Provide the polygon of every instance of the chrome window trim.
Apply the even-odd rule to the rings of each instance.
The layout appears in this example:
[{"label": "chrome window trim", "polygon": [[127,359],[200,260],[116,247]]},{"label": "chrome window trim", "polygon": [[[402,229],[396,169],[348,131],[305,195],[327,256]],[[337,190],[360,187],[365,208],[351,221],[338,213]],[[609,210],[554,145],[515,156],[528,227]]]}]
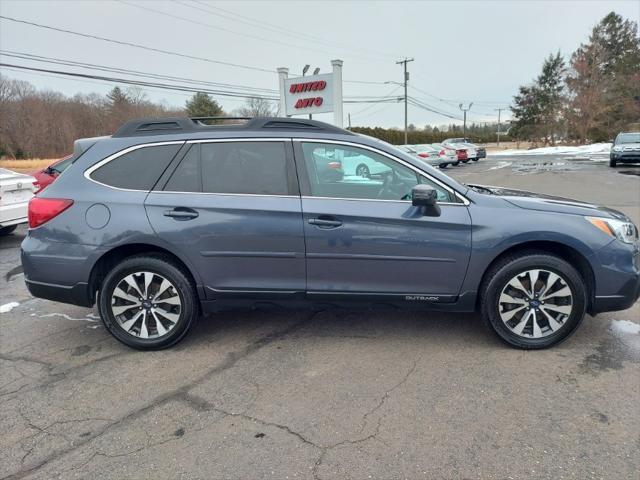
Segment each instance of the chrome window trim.
[{"label": "chrome window trim", "polygon": [[[462,201],[462,204],[451,202],[437,202],[441,205],[462,205],[467,206],[471,203],[466,197],[456,190],[437,179],[433,177],[428,173],[401,159],[376,148],[371,146],[347,141],[337,140],[314,139],[300,138],[294,138],[293,141],[297,142],[344,145],[357,148],[368,150],[386,157],[397,162],[432,181],[446,190]],[[329,198],[337,200],[383,201],[402,202],[410,202],[407,200],[391,200],[369,199],[365,198],[361,199],[352,198],[328,197],[318,197],[306,196],[302,198]]]},{"label": "chrome window trim", "polygon": [[239,197],[266,197],[285,198],[300,199],[300,195],[289,195],[267,194],[229,193],[205,192],[196,192],[174,191],[152,190],[147,193],[160,194],[178,194],[201,195],[226,196]]},{"label": "chrome window trim", "polygon": [[94,171],[112,161],[130,152],[143,148],[168,145],[174,145],[185,144],[184,139],[179,141],[171,141],[147,143],[131,146],[112,154],[85,170],[83,175],[88,180],[94,183],[113,189],[121,191],[140,192],[148,193],[148,190],[132,189],[122,188],[100,182],[92,178],[91,175]]},{"label": "chrome window trim", "polygon": [[169,191],[130,189],[118,187],[100,182],[94,179],[90,176],[94,171],[121,156],[138,149],[157,146],[186,144],[222,142],[233,142],[246,141],[250,142],[261,141],[270,141],[291,142],[291,137],[279,137],[261,138],[252,137],[248,138],[237,138],[203,139],[168,141],[147,143],[131,146],[112,154],[85,170],[83,174],[86,179],[92,182],[114,190],[133,192],[154,193],[181,193],[185,194],[218,195],[250,196],[269,197],[294,198],[299,198],[299,196],[283,195],[255,194],[217,193],[203,192],[189,192]]},{"label": "chrome window trim", "polygon": [[[378,199],[355,198],[335,197],[313,196],[300,196],[304,200],[332,200],[349,201],[372,202],[389,202],[396,203],[411,204],[411,200],[400,200]],[[457,206],[465,206],[465,203],[447,202],[437,202],[438,205]]]}]

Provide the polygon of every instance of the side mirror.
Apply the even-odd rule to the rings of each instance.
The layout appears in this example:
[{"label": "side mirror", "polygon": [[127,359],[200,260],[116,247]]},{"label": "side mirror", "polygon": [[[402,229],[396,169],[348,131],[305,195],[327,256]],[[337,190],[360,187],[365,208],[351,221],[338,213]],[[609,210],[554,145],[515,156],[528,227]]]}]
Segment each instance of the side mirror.
[{"label": "side mirror", "polygon": [[437,191],[431,186],[423,184],[418,184],[412,188],[412,205],[421,208],[424,216],[440,216],[441,212],[440,208],[437,204]]}]

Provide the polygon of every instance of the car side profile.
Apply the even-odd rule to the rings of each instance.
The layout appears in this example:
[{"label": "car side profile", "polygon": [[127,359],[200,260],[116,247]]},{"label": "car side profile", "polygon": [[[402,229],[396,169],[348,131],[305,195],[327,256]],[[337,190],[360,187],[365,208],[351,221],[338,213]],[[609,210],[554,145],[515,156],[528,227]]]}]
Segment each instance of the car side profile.
[{"label": "car side profile", "polygon": [[[168,118],[127,122],[113,136],[76,142],[73,163],[29,204],[29,231],[21,246],[26,285],[34,296],[88,307],[97,303],[104,326],[120,341],[134,348],[150,350],[169,347],[182,339],[201,315],[229,308],[277,305],[296,307],[327,306],[384,307],[478,313],[507,344],[528,350],[547,347],[566,339],[579,325],[585,314],[629,308],[640,295],[640,244],[636,227],[623,213],[586,203],[502,188],[462,184],[415,157],[384,142],[313,120],[284,118],[253,118],[242,123],[206,125],[204,119]],[[364,158],[380,172],[369,176],[350,175],[342,167],[343,158]]]}]

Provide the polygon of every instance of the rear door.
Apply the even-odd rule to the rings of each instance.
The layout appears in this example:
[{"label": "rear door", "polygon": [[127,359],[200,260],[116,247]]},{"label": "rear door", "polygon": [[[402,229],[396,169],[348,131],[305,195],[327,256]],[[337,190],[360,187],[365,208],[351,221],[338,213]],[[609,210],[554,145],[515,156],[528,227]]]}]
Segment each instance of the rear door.
[{"label": "rear door", "polygon": [[208,298],[241,297],[254,298],[262,293],[270,297],[279,294],[286,297],[305,291],[304,240],[299,192],[294,167],[291,141],[287,139],[235,139],[221,141],[217,140],[197,141],[192,142],[168,180],[149,194],[146,201],[146,210],[156,233],[188,257],[197,268],[204,282]]}]

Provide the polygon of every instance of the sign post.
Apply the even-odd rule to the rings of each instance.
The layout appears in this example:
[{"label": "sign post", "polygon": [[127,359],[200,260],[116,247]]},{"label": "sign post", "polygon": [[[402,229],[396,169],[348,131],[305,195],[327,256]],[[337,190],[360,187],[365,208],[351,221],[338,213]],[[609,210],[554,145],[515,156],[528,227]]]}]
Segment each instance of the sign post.
[{"label": "sign post", "polygon": [[279,80],[279,90],[280,94],[279,105],[279,114],[288,116],[334,112],[334,125],[343,127],[342,88],[342,60],[332,60],[333,72],[328,74],[318,74],[310,76],[294,77],[288,77],[288,68],[282,67],[277,69]]}]

